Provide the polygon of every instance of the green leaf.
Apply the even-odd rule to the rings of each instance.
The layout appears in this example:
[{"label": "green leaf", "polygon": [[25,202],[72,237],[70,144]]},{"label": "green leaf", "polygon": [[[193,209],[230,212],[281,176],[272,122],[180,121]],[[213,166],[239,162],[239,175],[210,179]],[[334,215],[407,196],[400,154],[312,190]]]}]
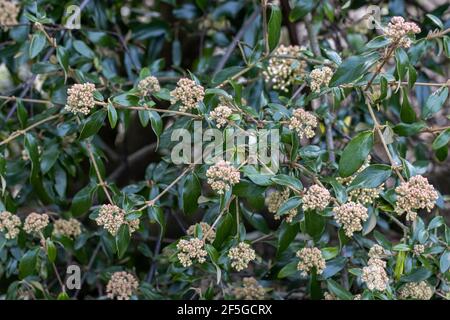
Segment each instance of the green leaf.
[{"label": "green leaf", "polygon": [[395,52],[396,67],[397,71],[398,79],[403,79],[408,69],[409,64],[409,60],[408,56],[405,51],[401,48],[397,48]]},{"label": "green leaf", "polygon": [[106,114],[105,110],[98,110],[84,121],[82,127],[80,134],[78,139],[81,140],[85,139],[95,134],[100,130],[103,125],[106,115]]},{"label": "green leaf", "polygon": [[402,276],[400,280],[404,282],[419,282],[428,279],[432,274],[433,273],[429,270],[423,267],[420,267],[414,270],[410,273],[408,275]]},{"label": "green leaf", "polygon": [[450,128],[441,132],[435,139],[432,144],[432,148],[433,150],[437,150],[447,145],[450,140]]},{"label": "green leaf", "polygon": [[422,118],[426,120],[427,119],[428,119],[434,114],[440,110],[445,102],[448,96],[448,88],[446,87],[442,87],[430,95],[427,100],[422,110]]},{"label": "green leaf", "polygon": [[397,258],[394,272],[394,276],[397,281],[400,279],[403,273],[404,269],[404,265],[406,258],[406,252],[404,251],[400,251],[397,256]]},{"label": "green leaf", "polygon": [[291,187],[297,190],[302,190],[303,188],[303,186],[299,179],[298,179],[294,177],[283,174],[279,174],[274,177],[271,178],[272,181],[277,184],[280,185]]},{"label": "green leaf", "polygon": [[279,230],[277,249],[277,256],[278,256],[288,248],[291,242],[292,242],[299,231],[299,229],[298,224],[290,224],[283,222],[281,226],[279,228],[280,232]]},{"label": "green leaf", "polygon": [[159,138],[163,130],[163,125],[162,120],[159,114],[155,111],[149,111],[149,116],[151,124],[152,129],[156,136]]},{"label": "green leaf", "polygon": [[338,86],[344,84],[350,83],[362,77],[369,68],[372,62],[378,58],[378,54],[374,53],[366,56],[352,56],[343,61],[342,63],[335,72],[329,84],[329,87],[333,87]]},{"label": "green leaf", "polygon": [[61,149],[60,148],[57,144],[53,144],[43,151],[41,158],[40,167],[42,174],[47,174],[50,170],[54,165],[59,157]]},{"label": "green leaf", "polygon": [[28,113],[25,107],[24,106],[23,101],[18,98],[17,101],[17,112],[18,118],[22,128],[25,128],[27,125],[28,117]]},{"label": "green leaf", "polygon": [[374,164],[376,165],[371,165],[358,174],[349,186],[348,190],[367,188],[370,189],[379,187],[383,183],[391,176],[392,170],[390,166],[381,164]]},{"label": "green leaf", "polygon": [[370,152],[372,148],[373,144],[373,131],[364,131],[355,136],[345,148],[341,156],[339,163],[339,173],[341,177],[346,177],[350,176],[359,169],[366,159]]},{"label": "green leaf", "polygon": [[199,181],[197,177],[194,173],[190,173],[187,177],[185,181],[182,194],[183,194],[183,211],[187,214],[191,214],[195,212],[198,208],[198,199],[201,194],[201,186]]},{"label": "green leaf", "polygon": [[213,243],[214,247],[219,248],[228,236],[231,234],[234,223],[234,220],[231,214],[226,214],[221,220],[217,226],[216,235],[215,239]]},{"label": "green leaf", "polygon": [[74,48],[78,53],[87,58],[91,59],[95,58],[95,54],[84,42],[79,40],[75,40],[73,43]]},{"label": "green leaf", "polygon": [[29,49],[29,53],[30,59],[33,59],[38,56],[41,51],[45,48],[47,42],[46,37],[44,33],[40,31],[39,31],[32,35]]},{"label": "green leaf", "polygon": [[19,278],[22,279],[26,278],[27,276],[35,274],[36,272],[37,261],[38,255],[40,248],[37,248],[30,250],[25,253],[20,260],[19,265]]},{"label": "green leaf", "polygon": [[264,218],[261,214],[250,212],[241,202],[240,204],[241,212],[242,212],[246,220],[256,229],[266,234],[270,233],[270,230],[265,219]]},{"label": "green leaf", "polygon": [[310,12],[314,9],[315,3],[313,0],[300,0],[295,2],[295,6],[294,7],[290,12],[289,17],[290,22],[294,22],[304,17]]},{"label": "green leaf", "polygon": [[69,56],[68,52],[64,47],[60,46],[58,46],[56,50],[56,53],[58,62],[64,71],[65,79],[65,83],[67,80],[67,78],[69,70]]},{"label": "green leaf", "polygon": [[322,234],[325,229],[326,220],[324,216],[319,215],[316,213],[312,211],[306,211],[305,214],[305,225],[306,233],[312,237],[313,239],[318,240]]},{"label": "green leaf", "polygon": [[297,261],[293,261],[284,266],[279,272],[277,276],[280,279],[288,277],[298,272],[297,267],[298,263]]},{"label": "green leaf", "polygon": [[430,19],[433,23],[441,29],[441,30],[444,29],[444,25],[440,19],[434,15],[430,14],[426,14],[426,17]]},{"label": "green leaf", "polygon": [[57,300],[70,300],[70,299],[69,295],[65,292],[61,292],[57,297]]},{"label": "green leaf", "polygon": [[90,208],[92,204],[93,189],[91,185],[88,185],[76,193],[72,200],[72,202],[70,210],[73,216],[76,217],[80,216],[87,212]]},{"label": "green leaf", "polygon": [[127,250],[130,242],[130,235],[129,228],[128,224],[122,224],[117,232],[115,240],[116,240],[116,246],[118,257],[119,259],[123,257]]},{"label": "green leaf", "polygon": [[450,251],[448,250],[447,250],[441,255],[440,260],[440,271],[443,275],[449,269],[450,265]]},{"label": "green leaf", "polygon": [[353,300],[353,295],[347,290],[335,281],[331,279],[328,279],[327,282],[327,287],[330,292],[334,295],[341,300]]},{"label": "green leaf", "polygon": [[337,247],[327,247],[321,249],[322,253],[322,257],[323,256],[325,260],[329,260],[335,258],[339,253],[339,248]]},{"label": "green leaf", "polygon": [[107,109],[108,113],[108,118],[111,128],[115,128],[116,125],[118,120],[118,116],[117,111],[111,103],[108,103]]},{"label": "green leaf", "polygon": [[341,256],[329,261],[326,263],[326,267],[321,276],[322,279],[328,279],[330,278],[336,274],[344,268],[347,262],[347,258]]},{"label": "green leaf", "polygon": [[426,127],[426,123],[422,122],[415,122],[410,124],[406,123],[400,123],[393,127],[393,131],[400,136],[410,136],[414,135],[418,133],[424,128]]},{"label": "green leaf", "polygon": [[280,38],[282,15],[281,11],[279,7],[275,5],[271,5],[271,13],[270,18],[268,24],[268,37],[269,49],[270,51],[274,50],[277,46]]},{"label": "green leaf", "polygon": [[302,202],[302,200],[299,196],[295,196],[291,198],[290,198],[283,203],[278,209],[277,211],[277,215],[281,215],[280,216],[285,214],[289,211],[293,209],[298,207]]},{"label": "green leaf", "polygon": [[445,221],[443,217],[441,216],[435,216],[430,222],[427,229],[430,230],[431,230],[441,227],[439,226],[445,225]]},{"label": "green leaf", "polygon": [[57,250],[55,245],[53,241],[52,240],[48,238],[46,241],[47,256],[48,256],[49,261],[53,263],[56,259],[57,254]]},{"label": "green leaf", "polygon": [[403,98],[401,107],[400,116],[401,120],[406,123],[414,123],[416,120],[416,116],[415,112],[411,106],[409,102],[408,96],[408,92],[406,88],[402,89],[403,94]]}]

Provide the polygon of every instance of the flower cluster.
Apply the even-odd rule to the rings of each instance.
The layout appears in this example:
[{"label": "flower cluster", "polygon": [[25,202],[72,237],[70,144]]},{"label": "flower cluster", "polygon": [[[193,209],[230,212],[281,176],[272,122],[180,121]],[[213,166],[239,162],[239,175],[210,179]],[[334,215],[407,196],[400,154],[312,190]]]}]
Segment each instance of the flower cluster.
[{"label": "flower cluster", "polygon": [[325,67],[315,69],[310,72],[311,86],[311,90],[314,92],[320,92],[321,87],[327,87],[333,75],[333,72],[331,68],[325,66]]},{"label": "flower cluster", "polygon": [[139,285],[139,284],[135,276],[130,273],[123,271],[113,273],[107,285],[106,291],[108,298],[112,299],[116,298],[118,300],[129,300],[131,296],[135,293]]},{"label": "flower cluster", "polygon": [[248,243],[240,242],[237,246],[230,249],[228,255],[231,261],[231,267],[235,269],[236,271],[240,271],[246,269],[251,261],[255,260],[256,256],[255,252]]},{"label": "flower cluster", "polygon": [[392,43],[398,46],[398,47],[409,48],[411,44],[411,40],[407,35],[417,34],[421,32],[420,27],[416,24],[412,22],[405,22],[404,18],[399,16],[395,16],[397,17],[393,17],[385,30],[385,33]]},{"label": "flower cluster", "polygon": [[403,300],[409,299],[418,300],[429,300],[433,297],[434,291],[434,290],[426,281],[422,281],[420,282],[411,282],[404,285],[399,291],[399,298]]},{"label": "flower cluster", "polygon": [[193,263],[195,258],[199,264],[204,263],[206,260],[207,253],[204,249],[204,241],[194,237],[188,240],[182,239],[177,243],[177,249],[180,251],[177,256],[181,264],[185,267],[190,267]]},{"label": "flower cluster", "polygon": [[300,108],[294,110],[292,116],[289,121],[289,130],[295,130],[298,134],[300,138],[306,137],[307,138],[311,138],[315,136],[315,129],[318,124],[317,118],[311,113]]},{"label": "flower cluster", "polygon": [[415,246],[414,244],[413,251],[414,255],[418,256],[424,253],[425,249],[425,246],[420,244],[416,244]]},{"label": "flower cluster", "polygon": [[348,237],[352,237],[354,232],[361,231],[363,227],[362,223],[367,220],[368,217],[367,208],[358,203],[352,202],[348,202],[344,204],[334,208],[333,209],[334,216],[336,221],[341,224],[345,232]]},{"label": "flower cluster", "polygon": [[139,219],[129,221],[126,219],[126,215],[124,210],[114,205],[111,204],[101,205],[97,218],[95,220],[97,224],[107,230],[111,235],[115,236],[122,224],[128,224],[130,234],[137,230],[139,227]]},{"label": "flower cluster", "polygon": [[214,110],[210,112],[210,118],[216,122],[217,129],[218,128],[225,127],[227,123],[228,119],[232,114],[233,112],[231,108],[225,105],[218,105]]},{"label": "flower cluster", "polygon": [[[270,193],[266,199],[266,202],[268,206],[268,211],[275,214],[274,217],[275,220],[279,220],[281,216],[277,214],[278,211],[281,206],[289,197],[290,192],[288,188],[283,191],[275,191]],[[294,209],[291,209],[285,214],[286,218],[285,218],[288,223],[291,223],[293,219],[298,213],[297,208],[292,208]]]},{"label": "flower cluster", "polygon": [[[341,300],[333,294],[329,292],[325,292],[324,295],[324,300]],[[355,296],[354,294],[353,300],[362,300],[362,295],[360,294],[356,294]]]},{"label": "flower cluster", "polygon": [[7,211],[4,211],[0,213],[0,232],[4,233],[6,239],[13,239],[17,237],[20,231],[21,222],[19,217]]},{"label": "flower cluster", "polygon": [[68,96],[66,105],[64,109],[75,114],[80,113],[86,115],[90,113],[90,112],[95,106],[94,94],[95,90],[95,85],[91,83],[86,83],[82,84],[75,84],[70,87],[67,91]]},{"label": "flower cluster", "polygon": [[153,76],[149,76],[139,81],[137,87],[142,97],[143,96],[148,96],[161,90],[159,82],[157,78]]},{"label": "flower cluster", "polygon": [[327,189],[316,184],[308,188],[308,189],[303,196],[303,202],[302,207],[304,211],[309,210],[316,210],[321,211],[325,209],[329,203],[331,199],[331,195]]},{"label": "flower cluster", "polygon": [[378,258],[370,258],[367,266],[362,269],[362,274],[361,278],[363,282],[365,282],[369,290],[374,291],[374,290],[381,291],[386,290],[389,280],[389,279],[385,270],[386,262]]},{"label": "flower cluster", "polygon": [[269,61],[268,68],[263,73],[266,83],[272,84],[274,89],[278,90],[278,89],[286,92],[289,90],[289,86],[291,85],[305,74],[305,70],[307,66],[306,62],[298,59],[302,49],[298,46],[288,46],[280,45],[274,53],[274,57],[270,58]]},{"label": "flower cluster", "polygon": [[230,187],[236,184],[240,181],[240,175],[239,170],[233,167],[228,161],[220,160],[214,165],[209,168],[206,173],[207,181],[213,190],[217,191],[218,194],[222,194],[230,189]]},{"label": "flower cluster", "polygon": [[[208,223],[204,222],[200,222],[199,224],[204,238],[206,235],[206,241],[211,243],[214,241],[216,234],[214,230]],[[196,227],[197,227],[197,224],[193,225],[191,225],[187,230],[187,235],[194,236]]]},{"label": "flower cluster", "polygon": [[265,295],[265,291],[264,287],[261,286],[255,278],[251,277],[247,277],[243,278],[243,286],[234,288],[233,293],[236,298],[240,300],[263,300]]},{"label": "flower cluster", "polygon": [[[354,201],[366,205],[371,204],[377,199],[384,188],[384,184],[383,184],[375,188],[360,188],[352,189],[349,193],[349,197]],[[353,181],[357,175],[370,166],[371,156],[369,155],[366,159],[363,165],[352,175],[348,177],[344,178],[338,177],[337,181],[341,183],[345,186],[349,186]]]},{"label": "flower cluster", "polygon": [[40,214],[33,212],[28,215],[25,220],[23,229],[27,234],[37,233],[41,232],[49,223],[49,216],[46,214]]},{"label": "flower cluster", "polygon": [[54,222],[54,225],[53,234],[59,236],[65,236],[71,238],[75,238],[79,235],[81,234],[81,223],[77,220],[73,218],[68,219],[70,220],[62,219],[60,219]]},{"label": "flower cluster", "polygon": [[428,184],[428,179],[422,176],[418,175],[412,177],[408,182],[402,182],[399,187],[394,188],[397,195],[397,200],[395,210],[400,216],[406,211],[406,219],[412,221],[416,220],[417,214],[416,210],[425,209],[429,212],[433,209],[438,198],[438,194],[432,185]]},{"label": "flower cluster", "polygon": [[[20,7],[17,2],[8,0],[0,0],[0,26],[14,25],[18,23],[17,18],[18,15],[20,11]],[[5,30],[9,28],[4,26]]]},{"label": "flower cluster", "polygon": [[315,247],[309,248],[305,247],[298,251],[297,251],[296,255],[300,260],[297,266],[297,270],[302,271],[302,276],[306,276],[315,268],[317,274],[321,274],[324,270],[326,265],[325,260],[320,249]]},{"label": "flower cluster", "polygon": [[368,255],[370,258],[381,259],[385,257],[386,256],[386,252],[384,248],[381,246],[377,244],[374,244],[370,249]]},{"label": "flower cluster", "polygon": [[204,88],[200,85],[196,84],[196,82],[190,79],[186,78],[181,78],[177,83],[177,87],[170,92],[171,98],[171,104],[175,104],[179,101],[181,105],[180,106],[179,110],[183,112],[196,108],[199,102],[203,101],[204,95]]}]

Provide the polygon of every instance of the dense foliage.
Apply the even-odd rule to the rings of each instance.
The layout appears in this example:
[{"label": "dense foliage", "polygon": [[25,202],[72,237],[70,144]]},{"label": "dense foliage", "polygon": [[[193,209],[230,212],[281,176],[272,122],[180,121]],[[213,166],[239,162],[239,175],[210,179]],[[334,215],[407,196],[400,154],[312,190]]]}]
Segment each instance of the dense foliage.
[{"label": "dense foliage", "polygon": [[[450,39],[450,15],[448,3],[392,1],[380,2],[369,12],[365,1],[310,0],[280,1],[186,1],[166,0],[144,1],[82,1],[75,7],[53,0],[27,1],[0,0],[0,299],[343,299],[445,299],[449,298],[450,228],[446,222],[447,162],[450,128],[448,114]],[[253,142],[226,150],[230,158],[210,163],[197,160],[195,151],[181,163],[174,161],[173,152],[178,147],[177,128],[193,136],[187,146],[202,144],[195,132],[217,127],[225,137],[244,137],[269,128],[279,136],[279,159],[271,158],[270,164],[280,163],[272,172],[245,158]],[[76,289],[76,266],[80,266],[80,288]],[[78,8],[81,13],[79,29],[75,17]]]}]

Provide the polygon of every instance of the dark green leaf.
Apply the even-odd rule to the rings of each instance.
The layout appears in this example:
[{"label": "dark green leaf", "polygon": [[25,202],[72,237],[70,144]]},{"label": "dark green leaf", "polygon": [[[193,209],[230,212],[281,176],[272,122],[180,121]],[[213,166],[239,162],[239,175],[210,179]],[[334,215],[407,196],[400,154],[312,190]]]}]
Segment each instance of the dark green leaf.
[{"label": "dark green leaf", "polygon": [[369,154],[372,148],[373,144],[373,131],[364,131],[355,136],[345,148],[341,156],[339,163],[339,173],[341,177],[347,177],[351,175],[359,169]]}]

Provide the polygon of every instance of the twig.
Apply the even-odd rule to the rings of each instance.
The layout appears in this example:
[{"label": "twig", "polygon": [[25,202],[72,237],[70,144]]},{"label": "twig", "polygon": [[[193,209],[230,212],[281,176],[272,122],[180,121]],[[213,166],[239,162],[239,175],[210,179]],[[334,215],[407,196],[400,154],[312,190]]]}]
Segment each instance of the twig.
[{"label": "twig", "polygon": [[4,140],[0,142],[0,146],[1,146],[10,142],[20,136],[23,135],[34,128],[44,123],[60,117],[60,116],[61,115],[57,114],[41,120],[31,125],[24,129],[16,131],[9,136],[9,137]]},{"label": "twig", "polygon": [[114,204],[114,203],[111,196],[110,195],[108,190],[107,185],[104,181],[102,177],[99,169],[95,159],[92,151],[90,142],[87,142],[86,145],[89,156],[93,166],[96,173],[97,179],[99,180],[99,184],[102,188],[110,203],[110,204]]},{"label": "twig", "polygon": [[224,68],[225,65],[237,45],[242,37],[249,27],[255,20],[259,14],[259,10],[255,10],[252,14],[243,24],[241,28],[235,36],[229,46],[228,46],[226,51],[217,65],[214,71],[214,75]]}]

